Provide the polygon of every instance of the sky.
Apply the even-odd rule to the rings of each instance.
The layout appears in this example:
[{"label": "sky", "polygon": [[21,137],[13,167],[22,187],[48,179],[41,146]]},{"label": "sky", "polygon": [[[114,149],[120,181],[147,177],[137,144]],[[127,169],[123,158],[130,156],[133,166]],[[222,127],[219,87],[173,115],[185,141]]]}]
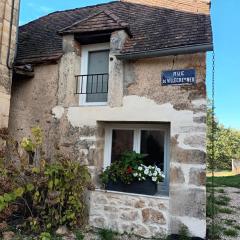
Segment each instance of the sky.
[{"label": "sky", "polygon": [[[240,13],[239,15],[240,4],[240,0],[212,0],[212,5],[211,14],[213,29],[215,56],[215,91],[216,115],[220,123],[221,123],[228,127],[240,129]],[[45,15],[54,11],[64,10],[74,8],[108,2],[110,0],[66,0],[21,0],[20,25],[22,25],[28,22]],[[211,99],[212,64],[212,53],[208,53],[207,62],[207,86],[209,99]]]}]

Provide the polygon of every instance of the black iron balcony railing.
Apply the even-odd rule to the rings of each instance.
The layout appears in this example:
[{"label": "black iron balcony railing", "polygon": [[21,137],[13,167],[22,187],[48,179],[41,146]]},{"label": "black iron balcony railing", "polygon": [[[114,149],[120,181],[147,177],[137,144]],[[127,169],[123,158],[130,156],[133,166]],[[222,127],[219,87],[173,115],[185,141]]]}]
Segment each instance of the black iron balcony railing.
[{"label": "black iron balcony railing", "polygon": [[109,75],[108,73],[105,73],[101,74],[97,74],[79,75],[75,76],[76,78],[76,94],[100,94],[107,94],[108,92],[108,85]]}]

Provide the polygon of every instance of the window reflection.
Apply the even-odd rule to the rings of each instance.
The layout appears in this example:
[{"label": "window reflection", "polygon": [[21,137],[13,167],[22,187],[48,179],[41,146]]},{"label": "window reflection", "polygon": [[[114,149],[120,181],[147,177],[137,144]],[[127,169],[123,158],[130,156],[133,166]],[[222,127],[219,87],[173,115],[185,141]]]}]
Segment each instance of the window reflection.
[{"label": "window reflection", "polygon": [[164,166],[164,133],[163,131],[151,130],[142,130],[141,133],[141,151],[139,151],[143,154],[146,154],[145,160],[145,164],[148,165],[153,165],[155,164],[163,170]]}]

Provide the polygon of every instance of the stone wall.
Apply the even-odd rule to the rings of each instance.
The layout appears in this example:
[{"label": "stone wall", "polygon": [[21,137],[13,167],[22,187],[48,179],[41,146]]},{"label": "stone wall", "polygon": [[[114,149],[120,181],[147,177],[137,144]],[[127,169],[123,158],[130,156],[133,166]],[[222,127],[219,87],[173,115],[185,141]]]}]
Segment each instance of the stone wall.
[{"label": "stone wall", "polygon": [[89,224],[94,227],[99,228],[111,229],[120,233],[123,233],[127,232],[144,237],[150,238],[155,237],[160,237],[166,235],[168,231],[169,219],[169,198],[159,197],[140,196],[135,194],[131,194],[112,192],[106,192],[99,190],[90,193],[90,211]]},{"label": "stone wall", "polygon": [[20,142],[23,137],[27,137],[31,135],[31,127],[41,126],[43,130],[45,138],[44,139],[46,145],[45,150],[47,158],[48,158],[54,154],[53,150],[57,144],[56,139],[58,139],[58,134],[60,134],[58,127],[58,122],[52,113],[52,109],[57,105],[56,93],[57,94],[59,76],[58,69],[58,64],[51,64],[49,65],[41,65],[35,66],[34,70],[35,76],[31,79],[15,79],[12,86],[12,90],[11,105],[9,123],[9,132],[12,137],[19,142]]},{"label": "stone wall", "polygon": [[[12,70],[7,68],[7,56],[9,47],[10,47],[10,55],[9,64],[11,65],[13,62],[15,52],[16,44],[16,31],[18,24],[18,6],[20,1],[16,0],[14,5],[13,20],[12,31],[10,34],[10,25],[12,5],[12,0],[0,0],[0,128],[8,128],[9,111],[10,105],[10,98],[12,75]],[[11,41],[9,46],[9,39],[11,33]]]},{"label": "stone wall", "polygon": [[181,11],[185,11],[190,12],[204,14],[209,14],[210,10],[210,0],[120,0],[124,2],[129,2],[147,5],[151,5],[166,8],[173,9]]}]

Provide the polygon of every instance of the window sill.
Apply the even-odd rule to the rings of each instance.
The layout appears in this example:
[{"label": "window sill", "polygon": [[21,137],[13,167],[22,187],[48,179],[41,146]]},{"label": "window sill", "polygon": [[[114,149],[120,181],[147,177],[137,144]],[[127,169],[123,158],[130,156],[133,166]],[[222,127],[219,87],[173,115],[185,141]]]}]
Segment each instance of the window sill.
[{"label": "window sill", "polygon": [[131,193],[116,191],[107,190],[98,188],[93,191],[101,192],[110,193],[111,193],[123,195],[130,196],[138,196],[148,198],[152,198],[165,200],[169,200],[169,196],[164,195],[158,192],[154,195],[149,195],[139,194]]},{"label": "window sill", "polygon": [[80,106],[81,107],[90,107],[103,106],[107,106],[108,104],[108,102],[95,102],[91,103],[80,103],[79,107]]}]

